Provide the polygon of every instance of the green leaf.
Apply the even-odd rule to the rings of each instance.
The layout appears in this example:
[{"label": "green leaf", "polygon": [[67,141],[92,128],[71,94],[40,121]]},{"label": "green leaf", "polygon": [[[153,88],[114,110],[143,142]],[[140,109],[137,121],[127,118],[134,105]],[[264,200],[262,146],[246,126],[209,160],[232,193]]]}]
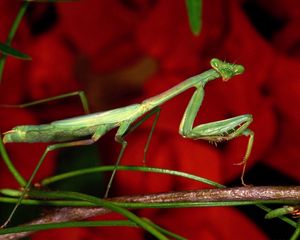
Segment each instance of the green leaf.
[{"label": "green leaf", "polygon": [[28,55],[18,51],[18,50],[15,49],[5,44],[1,43],[0,44],[0,50],[3,54],[13,56],[13,57],[25,60],[31,60],[31,57]]},{"label": "green leaf", "polygon": [[202,0],[186,0],[186,3],[189,20],[190,28],[194,35],[198,36],[201,30],[202,20],[201,22],[202,12]]}]

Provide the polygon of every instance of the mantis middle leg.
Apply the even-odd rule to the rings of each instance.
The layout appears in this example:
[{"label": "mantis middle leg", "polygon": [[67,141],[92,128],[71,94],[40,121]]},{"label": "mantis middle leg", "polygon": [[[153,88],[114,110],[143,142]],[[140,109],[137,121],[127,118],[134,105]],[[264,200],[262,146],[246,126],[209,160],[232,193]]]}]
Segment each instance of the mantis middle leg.
[{"label": "mantis middle leg", "polygon": [[201,139],[213,142],[219,142],[232,139],[239,136],[249,136],[246,152],[243,159],[244,160],[237,164],[243,164],[243,168],[241,176],[241,181],[243,185],[246,185],[244,181],[244,175],[247,162],[251,152],[254,139],[254,133],[248,127],[252,121],[252,115],[248,114],[242,115],[235,117],[223,120],[203,124],[193,127],[194,123],[196,117],[203,100],[204,94],[204,90],[202,85],[198,85],[188,105],[184,114],[180,125],[179,132],[183,137],[194,139]]},{"label": "mantis middle leg", "polygon": [[156,107],[153,109],[134,125],[130,125],[132,124],[134,120],[127,121],[121,123],[115,136],[115,141],[121,144],[122,146],[116,162],[112,173],[110,177],[104,197],[107,198],[110,189],[115,175],[121,159],[123,155],[127,145],[127,141],[125,140],[125,136],[130,133],[132,132],[144,122],[154,114],[156,115],[154,120],[149,134],[147,140],[144,150],[144,154],[143,163],[145,164],[146,160],[146,156],[150,141],[156,125],[159,115],[160,111],[160,107]]}]

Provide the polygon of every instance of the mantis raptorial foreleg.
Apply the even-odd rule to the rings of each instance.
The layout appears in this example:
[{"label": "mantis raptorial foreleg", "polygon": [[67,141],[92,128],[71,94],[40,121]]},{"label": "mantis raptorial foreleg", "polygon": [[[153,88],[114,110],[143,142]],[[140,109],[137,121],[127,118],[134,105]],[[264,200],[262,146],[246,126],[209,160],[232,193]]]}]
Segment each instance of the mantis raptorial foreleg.
[{"label": "mantis raptorial foreleg", "polygon": [[245,185],[244,179],[245,167],[251,151],[254,139],[254,134],[248,127],[252,121],[252,116],[248,114],[242,115],[228,119],[207,123],[203,124],[193,127],[195,119],[197,115],[199,109],[202,103],[204,95],[204,87],[200,84],[196,86],[196,90],[193,95],[188,105],[184,114],[180,125],[179,132],[183,137],[194,139],[200,139],[207,140],[213,142],[218,142],[227,141],[239,136],[249,136],[247,148],[243,161],[237,164],[243,164],[243,169],[241,177],[242,184]]}]

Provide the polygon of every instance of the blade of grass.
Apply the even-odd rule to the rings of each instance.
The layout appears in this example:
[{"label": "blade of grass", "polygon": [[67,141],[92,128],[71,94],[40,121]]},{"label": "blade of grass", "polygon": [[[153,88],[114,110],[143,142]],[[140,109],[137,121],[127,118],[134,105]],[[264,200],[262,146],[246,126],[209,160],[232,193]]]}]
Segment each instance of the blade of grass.
[{"label": "blade of grass", "polygon": [[161,232],[168,236],[173,237],[171,238],[179,240],[183,240],[187,239],[174,233],[167,230],[152,222],[151,220],[144,218],[145,222],[146,221],[151,225],[156,228]]},{"label": "blade of grass", "polygon": [[[24,15],[28,7],[29,3],[27,2],[23,2],[15,19],[13,23],[7,38],[5,44],[8,46],[10,46],[13,39],[17,30]],[[2,55],[0,58],[0,81],[1,83],[4,67],[6,60],[6,56],[7,55],[3,54]]]},{"label": "blade of grass", "polygon": [[[164,174],[173,175],[182,177],[205,183],[212,186],[220,188],[225,188],[225,186],[218,183],[212,181],[208,179],[204,178],[191,174],[174,170],[164,169],[151,167],[137,166],[119,166],[118,165],[117,170],[137,171],[150,172]],[[52,176],[41,181],[41,185],[44,186],[51,184],[58,181],[77,176],[105,171],[111,171],[116,167],[113,165],[111,166],[104,166],[94,167],[73,171],[58,175]]]},{"label": "blade of grass", "polygon": [[106,227],[110,226],[117,227],[115,226],[137,227],[137,224],[131,221],[127,220],[112,220],[110,221],[73,221],[69,222],[51,223],[43,224],[27,225],[14,227],[4,228],[6,229],[1,229],[0,234],[1,235],[13,233],[28,232],[33,232],[43,230],[56,229],[63,228],[84,227]]},{"label": "blade of grass", "polygon": [[300,220],[298,220],[297,226],[293,234],[290,239],[291,240],[296,240],[300,238]]},{"label": "blade of grass", "polygon": [[[2,153],[2,157],[4,161],[4,162],[9,170],[9,171],[14,177],[21,187],[26,185],[26,181],[23,177],[15,167],[10,160],[6,150],[4,146],[1,134],[0,135],[0,152]],[[0,77],[0,83],[1,81],[1,75]],[[1,61],[0,63],[1,65]]]},{"label": "blade of grass", "polygon": [[0,51],[5,55],[9,55],[14,57],[17,58],[25,60],[31,60],[32,58],[28,55],[17,50],[11,47],[6,44],[0,43]]},{"label": "blade of grass", "polygon": [[[150,233],[158,239],[164,240],[168,239],[160,232],[141,218],[124,208],[117,206],[116,204],[109,201],[98,198],[90,195],[74,192],[69,192],[66,191],[62,192],[51,192],[53,198],[56,194],[58,198],[65,198],[69,199],[71,198],[77,200],[81,200],[93,203],[95,205],[93,206],[98,206],[103,207],[109,209],[114,212],[118,213],[130,220],[136,223],[136,224],[144,229]],[[0,232],[1,234],[1,229]]]},{"label": "blade of grass", "polygon": [[200,34],[202,22],[202,0],[186,0],[186,5],[188,14],[189,22],[190,27],[194,35],[198,36]]}]

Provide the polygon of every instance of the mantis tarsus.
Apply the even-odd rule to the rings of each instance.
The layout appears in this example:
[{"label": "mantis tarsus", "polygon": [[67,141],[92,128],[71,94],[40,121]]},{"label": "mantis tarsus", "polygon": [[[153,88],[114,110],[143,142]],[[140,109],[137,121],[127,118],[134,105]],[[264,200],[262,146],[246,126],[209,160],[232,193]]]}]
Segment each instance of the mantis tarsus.
[{"label": "mantis tarsus", "polygon": [[[35,176],[48,152],[58,149],[75,146],[92,144],[113,128],[117,128],[117,132],[115,136],[115,140],[122,145],[120,152],[115,165],[116,167],[112,173],[106,190],[105,197],[107,197],[110,188],[118,166],[127,145],[125,136],[153,114],[157,114],[145,147],[146,152],[160,109],[160,105],[173,98],[192,87],[196,89],[188,104],[180,124],[179,133],[186,138],[206,140],[212,142],[219,142],[232,139],[239,136],[249,136],[247,148],[243,161],[238,164],[244,164],[241,179],[243,185],[245,180],[243,180],[246,164],[251,151],[254,138],[254,133],[248,127],[252,121],[252,115],[248,114],[242,115],[227,119],[198,125],[194,127],[194,121],[204,98],[204,88],[206,83],[221,77],[225,81],[236,75],[243,73],[244,66],[224,62],[215,58],[210,61],[212,69],[190,78],[182,82],[168,90],[160,94],[145,100],[141,103],[127,106],[103,112],[90,114],[85,115],[52,122],[48,124],[18,126],[9,131],[4,134],[3,143],[18,142],[58,142],[47,147],[37,165],[29,180],[22,183],[24,190],[16,205],[4,226],[8,223],[27,192]],[[146,116],[134,125],[137,119],[141,118],[144,114]]]}]

